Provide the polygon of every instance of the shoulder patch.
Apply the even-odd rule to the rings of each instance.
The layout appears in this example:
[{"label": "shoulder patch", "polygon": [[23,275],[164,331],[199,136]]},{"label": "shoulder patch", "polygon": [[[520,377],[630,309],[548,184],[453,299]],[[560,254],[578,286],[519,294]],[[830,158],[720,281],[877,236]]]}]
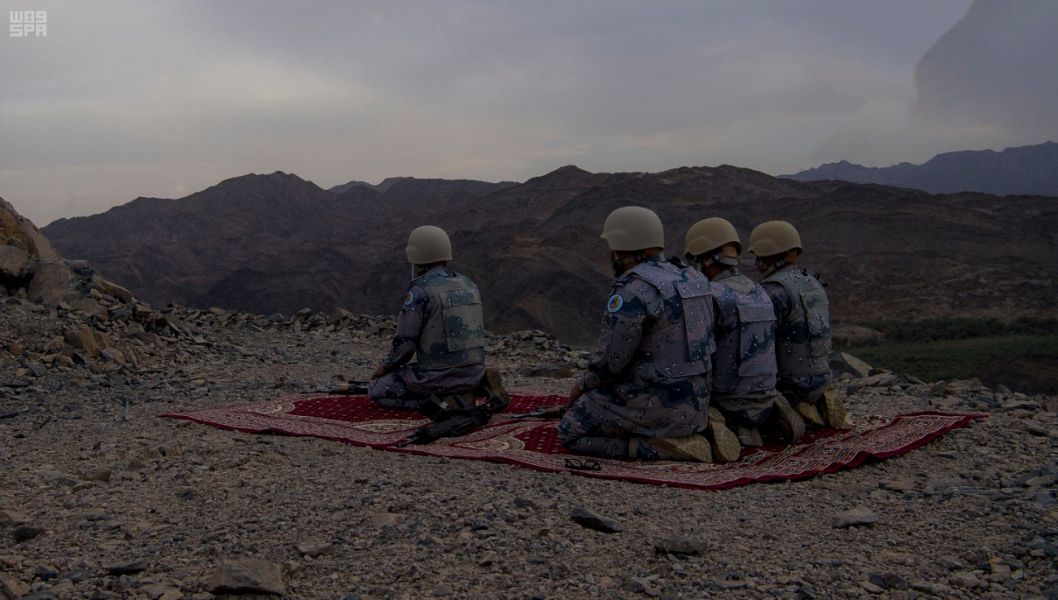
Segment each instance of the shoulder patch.
[{"label": "shoulder patch", "polygon": [[623,297],[618,294],[613,294],[609,299],[607,303],[607,310],[610,314],[618,312],[623,306],[624,302]]},{"label": "shoulder patch", "polygon": [[414,301],[415,297],[413,293],[414,292],[408,291],[404,299],[403,305],[406,306],[411,305]]}]

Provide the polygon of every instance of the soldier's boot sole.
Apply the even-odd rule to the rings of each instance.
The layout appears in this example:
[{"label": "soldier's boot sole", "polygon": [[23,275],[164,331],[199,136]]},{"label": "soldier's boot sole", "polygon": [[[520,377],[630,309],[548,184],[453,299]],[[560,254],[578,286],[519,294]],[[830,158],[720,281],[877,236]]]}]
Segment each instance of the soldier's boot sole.
[{"label": "soldier's boot sole", "polygon": [[775,399],[772,411],[768,419],[768,424],[771,429],[776,432],[784,443],[795,443],[801,440],[806,430],[806,420],[802,418],[799,408],[806,403],[798,404],[798,410],[794,410],[786,399],[780,396]]},{"label": "soldier's boot sole", "polygon": [[847,412],[839,391],[836,386],[828,385],[822,396],[817,403],[817,408],[822,421],[829,427],[839,429],[846,427]]},{"label": "soldier's boot sole", "polygon": [[796,411],[802,418],[804,423],[809,427],[814,428],[821,428],[826,426],[816,406],[809,402],[802,402],[797,404]]},{"label": "soldier's boot sole", "polygon": [[650,447],[658,456],[662,460],[687,461],[709,463],[713,462],[714,458],[710,446],[709,441],[699,434],[693,434],[687,436],[667,437],[633,438],[630,442],[630,448],[634,448],[635,442],[640,441]]},{"label": "soldier's boot sole", "polygon": [[741,444],[738,437],[728,428],[721,412],[715,408],[710,408],[707,429],[707,436],[711,445],[714,462],[725,463],[737,461],[741,454]]},{"label": "soldier's boot sole", "polygon": [[739,426],[736,433],[742,446],[747,447],[760,447],[764,445],[763,438],[758,428],[754,427]]},{"label": "soldier's boot sole", "polygon": [[494,397],[501,400],[505,403],[510,402],[510,397],[503,383],[501,375],[497,369],[493,368],[487,368],[484,375],[481,386],[486,395]]}]

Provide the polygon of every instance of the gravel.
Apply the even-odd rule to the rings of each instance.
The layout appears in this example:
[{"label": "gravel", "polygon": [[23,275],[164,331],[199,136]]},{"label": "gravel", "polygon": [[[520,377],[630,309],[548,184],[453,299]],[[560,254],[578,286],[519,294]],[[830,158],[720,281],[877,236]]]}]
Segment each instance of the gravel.
[{"label": "gravel", "polygon": [[[156,417],[163,412],[263,401],[366,378],[386,349],[392,320],[354,315],[334,323],[311,316],[262,318],[173,307],[161,332],[139,331],[132,321],[98,323],[122,355],[63,359],[64,332],[91,320],[70,311],[14,302],[0,305],[0,415],[18,414],[0,421],[0,589],[59,598],[148,598],[208,600],[222,565],[269,565],[264,572],[292,598],[699,598],[716,593],[732,598],[1041,597],[1058,591],[1058,507],[1058,422],[1053,399],[989,390],[975,381],[916,384],[898,376],[877,378],[877,386],[847,377],[850,412],[884,414],[931,410],[989,413],[989,418],[943,437],[907,455],[806,481],[749,485],[716,493],[545,473],[482,462],[451,460],[369,450],[319,439],[242,434]],[[559,364],[576,365],[584,355],[537,331],[490,337],[492,360],[513,387],[563,394],[573,384]],[[578,509],[620,526],[607,534],[582,526],[570,516]],[[859,507],[868,507],[874,524],[835,528],[836,518]],[[26,365],[44,365],[41,377]]]}]

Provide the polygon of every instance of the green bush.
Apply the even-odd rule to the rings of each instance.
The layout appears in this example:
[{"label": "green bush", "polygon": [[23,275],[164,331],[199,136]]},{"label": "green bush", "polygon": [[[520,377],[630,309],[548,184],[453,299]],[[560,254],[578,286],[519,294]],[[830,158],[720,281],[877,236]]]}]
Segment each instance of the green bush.
[{"label": "green bush", "polygon": [[951,340],[958,340],[1011,335],[1043,336],[1058,335],[1058,319],[1054,318],[1020,317],[1009,322],[1004,322],[996,318],[986,317],[949,317],[914,320],[881,320],[868,323],[865,325],[884,333],[886,342],[925,342]]},{"label": "green bush", "polygon": [[979,368],[1005,364],[1017,356],[1044,354],[1058,355],[1058,335],[1035,335],[1012,335],[931,341],[894,342],[888,341],[878,345],[853,347],[848,352],[864,360],[872,366],[912,375],[927,381],[946,379],[962,379],[974,377]]}]

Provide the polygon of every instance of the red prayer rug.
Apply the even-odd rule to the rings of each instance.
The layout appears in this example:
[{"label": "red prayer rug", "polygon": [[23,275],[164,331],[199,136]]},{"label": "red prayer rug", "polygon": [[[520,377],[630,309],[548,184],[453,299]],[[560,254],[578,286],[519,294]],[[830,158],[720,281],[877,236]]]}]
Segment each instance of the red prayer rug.
[{"label": "red prayer rug", "polygon": [[[426,445],[399,446],[405,439],[430,421],[416,412],[378,407],[365,396],[302,395],[269,402],[184,413],[166,413],[162,417],[184,419],[228,430],[317,437],[384,450],[432,456],[500,462],[548,472],[569,471],[583,476],[623,480],[684,488],[718,490],[755,482],[801,479],[857,466],[869,459],[879,460],[909,452],[952,430],[965,426],[985,415],[973,414],[918,413],[894,416],[850,416],[850,429],[810,432],[800,444],[744,450],[741,460],[727,464],[637,461],[580,457],[569,453],[558,443],[556,418],[511,418],[515,414],[564,403],[561,396],[514,395],[508,408],[482,428],[459,438],[445,438]],[[581,470],[566,465],[571,457],[599,466],[598,470]]]}]

